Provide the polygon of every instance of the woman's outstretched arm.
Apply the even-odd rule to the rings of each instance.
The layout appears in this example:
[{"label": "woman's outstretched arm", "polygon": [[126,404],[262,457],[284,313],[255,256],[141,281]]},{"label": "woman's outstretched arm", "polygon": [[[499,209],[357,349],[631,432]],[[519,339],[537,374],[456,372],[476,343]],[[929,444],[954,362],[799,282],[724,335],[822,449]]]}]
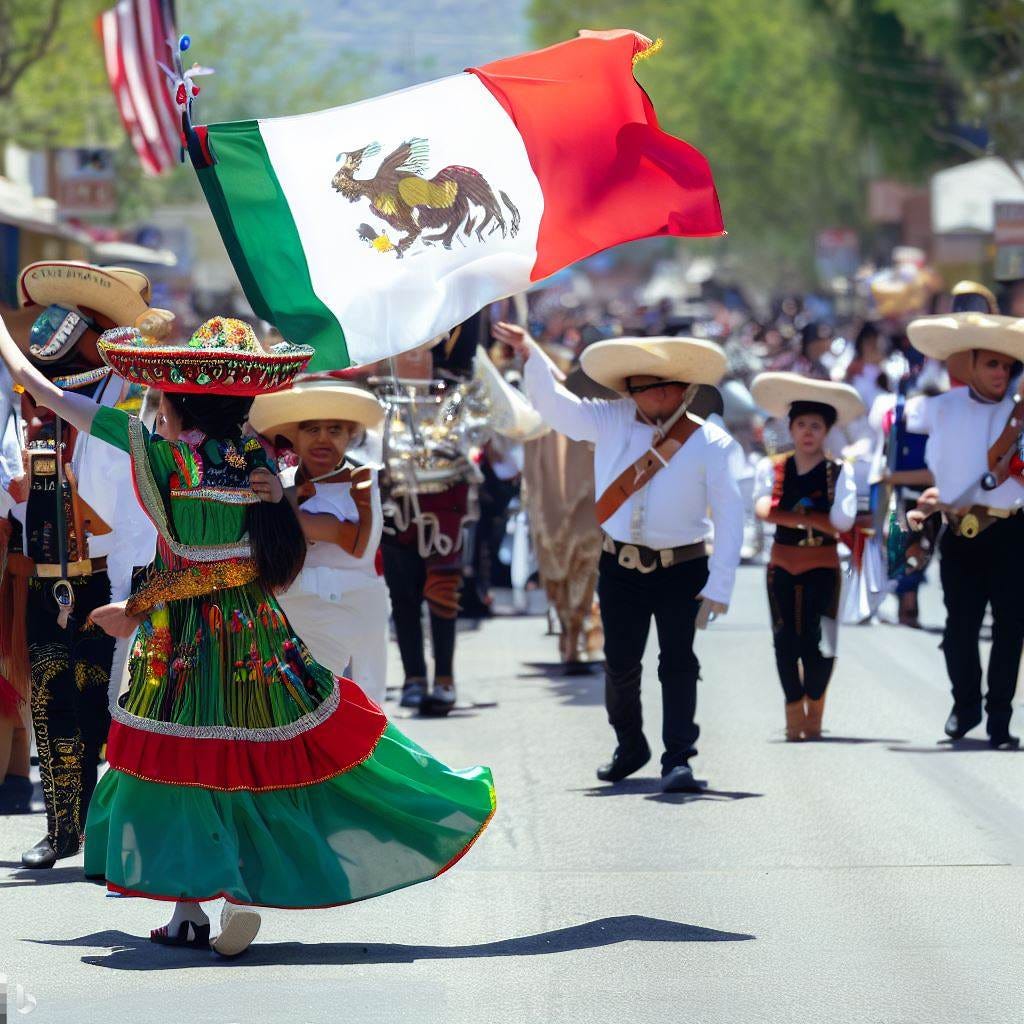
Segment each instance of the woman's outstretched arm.
[{"label": "woman's outstretched arm", "polygon": [[44,376],[28,359],[13,340],[1,316],[0,319],[0,353],[10,372],[14,383],[21,386],[32,395],[37,404],[49,409],[79,430],[86,432],[90,430],[98,405],[90,398],[68,391],[63,391]]}]

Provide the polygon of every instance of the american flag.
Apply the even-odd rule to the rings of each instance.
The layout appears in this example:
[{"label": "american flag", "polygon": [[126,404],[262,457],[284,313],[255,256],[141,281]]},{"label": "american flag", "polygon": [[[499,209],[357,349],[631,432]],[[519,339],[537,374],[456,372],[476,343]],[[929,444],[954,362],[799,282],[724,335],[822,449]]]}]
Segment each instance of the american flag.
[{"label": "american flag", "polygon": [[119,0],[116,6],[99,16],[99,29],[103,44],[106,70],[122,122],[145,171],[153,175],[163,174],[180,161],[181,116],[172,96],[172,86],[161,69],[160,63],[168,63],[177,43],[172,0]]}]

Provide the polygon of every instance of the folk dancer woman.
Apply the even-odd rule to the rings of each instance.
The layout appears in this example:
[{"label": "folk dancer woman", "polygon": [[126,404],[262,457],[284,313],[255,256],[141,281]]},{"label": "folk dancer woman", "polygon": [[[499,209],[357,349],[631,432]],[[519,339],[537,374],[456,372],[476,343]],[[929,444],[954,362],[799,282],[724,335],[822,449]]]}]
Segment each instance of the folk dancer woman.
[{"label": "folk dancer woman", "polygon": [[786,739],[792,741],[821,738],[826,689],[833,673],[841,575],[837,544],[838,535],[852,528],[857,514],[857,490],[853,472],[846,465],[830,458],[825,451],[825,438],[834,426],[842,426],[865,413],[864,405],[856,390],[848,385],[817,380],[786,372],[767,372],[754,379],[751,392],[758,405],[775,417],[788,417],[794,452],[761,461],[755,485],[755,511],[759,518],[777,527],[766,576],[777,668],[785,699]]},{"label": "folk dancer woman", "polygon": [[0,351],[15,380],[70,423],[131,454],[137,492],[159,533],[155,573],[127,604],[98,609],[92,617],[111,633],[135,632],[127,696],[112,712],[107,771],[98,784],[86,827],[85,870],[116,892],[175,902],[170,922],[150,934],[156,943],[207,949],[211,927],[201,902],[227,898],[214,950],[228,957],[248,948],[260,924],[254,905],[303,908],[348,903],[435,877],[463,856],[494,813],[493,785],[487,768],[454,773],[396,731],[353,681],[338,678],[315,661],[282,612],[274,592],[293,582],[307,549],[298,521],[257,439],[241,435],[254,393],[284,388],[313,354],[309,347],[283,345],[266,352],[244,322],[214,317],[184,345],[155,344],[133,329],[114,330],[101,339],[102,357],[127,379],[158,384],[164,391],[159,420],[164,436],[150,435],[138,419],[54,387],[24,358],[5,330],[0,330]]},{"label": "folk dancer woman", "polygon": [[329,379],[310,379],[297,382],[290,389],[257,397],[249,414],[249,426],[270,441],[282,438],[298,457],[298,465],[281,470],[281,479],[290,500],[294,500],[307,545],[305,564],[294,584],[279,596],[282,609],[317,661],[338,675],[351,675],[369,697],[380,705],[385,701],[389,610],[386,586],[375,566],[382,530],[382,513],[376,466],[347,463],[346,451],[383,420],[383,409],[373,394],[358,387]]}]

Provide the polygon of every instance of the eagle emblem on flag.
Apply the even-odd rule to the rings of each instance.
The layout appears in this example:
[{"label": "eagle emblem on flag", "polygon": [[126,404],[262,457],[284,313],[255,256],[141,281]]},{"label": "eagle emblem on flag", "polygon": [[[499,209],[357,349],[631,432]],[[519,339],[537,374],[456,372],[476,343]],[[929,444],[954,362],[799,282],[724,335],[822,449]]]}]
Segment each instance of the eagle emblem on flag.
[{"label": "eagle emblem on flag", "polygon": [[429,142],[421,138],[413,138],[402,143],[384,158],[374,177],[356,178],[365,159],[375,157],[381,150],[380,143],[372,142],[358,150],[339,153],[336,159],[338,164],[331,183],[334,190],[353,203],[367,199],[372,213],[399,234],[395,238],[367,223],[360,224],[357,234],[380,253],[394,252],[399,259],[416,243],[450,249],[457,237],[464,242],[474,237],[482,242],[499,230],[503,238],[516,236],[520,227],[520,212],[503,190],[495,191],[481,173],[470,167],[449,165],[428,179],[426,173],[429,156]]}]

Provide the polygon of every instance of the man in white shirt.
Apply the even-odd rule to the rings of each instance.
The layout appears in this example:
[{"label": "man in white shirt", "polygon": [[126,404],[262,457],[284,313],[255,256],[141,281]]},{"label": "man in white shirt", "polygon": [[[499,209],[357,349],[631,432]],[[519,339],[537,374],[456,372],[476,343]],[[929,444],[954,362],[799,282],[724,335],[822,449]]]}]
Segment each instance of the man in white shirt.
[{"label": "man in white shirt", "polygon": [[[604,531],[598,590],[605,636],[606,708],[618,742],[611,762],[597,770],[601,781],[618,782],[645,766],[651,753],[642,728],[641,663],[653,616],[657,630],[663,706],[662,780],[666,792],[698,789],[688,762],[695,754],[699,730],[694,720],[699,663],[693,650],[694,630],[728,609],[743,537],[743,503],[729,466],[731,437],[719,428],[685,414],[698,384],[718,384],[727,362],[717,346],[690,338],[637,338],[599,342],[585,349],[581,366],[591,378],[623,396],[621,400],[580,399],[559,385],[558,371],[520,327],[500,323],[494,335],[526,358],[524,375],[532,404],[553,428],[574,440],[593,443],[598,516]],[[705,548],[714,522],[714,551],[709,560]]]},{"label": "man in white shirt", "polygon": [[977,638],[988,606],[992,606],[993,626],[986,701],[988,741],[995,749],[1014,749],[1020,744],[1008,731],[1024,638],[1024,604],[1020,597],[1020,582],[1024,568],[1024,485],[1019,477],[1009,473],[1009,459],[990,473],[989,456],[991,447],[1006,447],[1008,457],[1018,450],[1020,428],[1009,423],[1017,408],[1008,391],[1014,367],[1024,358],[1024,321],[980,312],[963,312],[915,320],[907,329],[913,345],[925,354],[941,360],[968,351],[970,359],[961,361],[969,378],[968,385],[931,398],[917,397],[907,403],[906,422],[911,431],[928,435],[925,457],[950,525],[940,543],[942,585],[947,613],[943,647],[954,703],[945,727],[948,737],[959,741],[982,719],[981,665]]}]

